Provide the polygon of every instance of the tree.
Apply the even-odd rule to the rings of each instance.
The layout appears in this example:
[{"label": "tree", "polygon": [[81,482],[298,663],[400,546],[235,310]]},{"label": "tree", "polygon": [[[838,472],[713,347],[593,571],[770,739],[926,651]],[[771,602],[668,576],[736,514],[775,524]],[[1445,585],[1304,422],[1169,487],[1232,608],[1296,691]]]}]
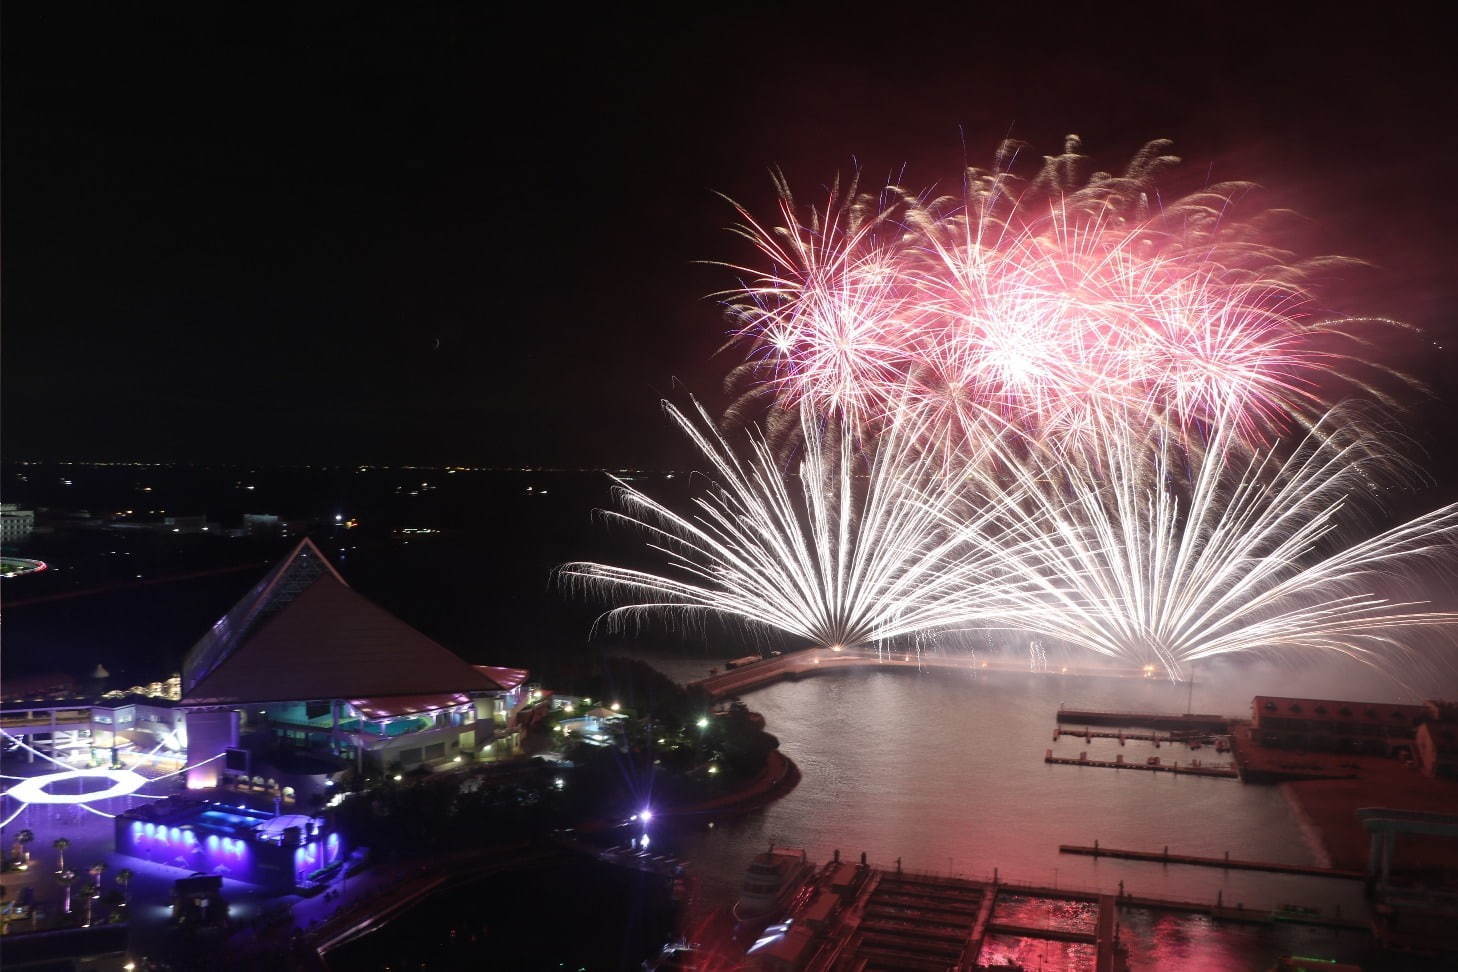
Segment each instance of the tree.
[{"label": "tree", "polygon": [[65,866],[64,853],[71,843],[68,839],[62,837],[54,840],[52,846],[58,853],[58,862],[57,873],[65,872]]},{"label": "tree", "polygon": [[122,892],[122,906],[124,909],[127,905],[127,896],[126,891],[135,873],[130,868],[122,868],[116,872],[115,881]]},{"label": "tree", "polygon": [[22,848],[22,863],[28,867],[30,860],[30,854],[28,850],[28,844],[34,840],[34,833],[29,829],[23,829],[16,835],[16,842],[20,844]]},{"label": "tree", "polygon": [[85,918],[84,927],[89,927],[92,922],[93,901],[98,896],[99,888],[97,884],[93,882],[88,882],[83,888],[83,894],[85,898]]},{"label": "tree", "polygon": [[72,885],[76,877],[74,872],[67,870],[61,870],[56,875],[56,879],[62,886],[64,890],[63,909],[62,907],[63,914],[68,915],[71,913],[71,897]]}]

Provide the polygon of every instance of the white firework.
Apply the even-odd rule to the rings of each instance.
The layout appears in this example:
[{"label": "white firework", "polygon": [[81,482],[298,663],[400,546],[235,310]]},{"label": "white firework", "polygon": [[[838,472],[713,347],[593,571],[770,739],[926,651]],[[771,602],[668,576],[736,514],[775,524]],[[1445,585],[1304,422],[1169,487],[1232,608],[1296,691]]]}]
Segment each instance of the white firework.
[{"label": "white firework", "polygon": [[967,479],[978,474],[979,462],[953,464],[942,451],[922,449],[926,428],[912,417],[887,424],[887,431],[861,453],[856,435],[845,426],[824,427],[807,411],[794,434],[802,452],[796,473],[788,474],[763,435],[748,435],[748,459],[740,459],[700,406],[694,419],[668,404],[665,409],[708,461],[712,485],[684,515],[620,480],[617,495],[622,510],[607,515],[644,531],[664,566],[659,572],[582,561],[563,566],[561,573],[592,588],[646,599],[608,612],[610,624],[667,612],[687,619],[702,612],[734,618],[790,634],[820,648],[850,648],[966,624],[980,615],[976,590],[991,590],[1008,557],[1022,555],[1020,538],[1002,535],[1013,519],[1001,505],[1019,501],[1020,489],[998,489],[997,501],[968,512],[963,495]]},{"label": "white firework", "polygon": [[[991,624],[1042,635],[1132,664],[1157,664],[1172,678],[1182,678],[1193,661],[1234,652],[1333,651],[1372,662],[1411,648],[1411,634],[1458,621],[1458,613],[1438,610],[1404,594],[1420,565],[1452,561],[1458,529],[1458,504],[1448,505],[1356,542],[1343,541],[1361,520],[1360,509],[1397,467],[1347,411],[1337,410],[1322,418],[1288,455],[1249,451],[1233,422],[1215,424],[1206,447],[1193,446],[1191,438],[1136,414],[1059,453],[1030,449],[1020,460],[1005,463],[1003,477],[1017,488],[1016,501],[997,506],[1020,509],[1022,520],[1006,524],[1008,577],[995,600],[978,595]],[[984,488],[1000,479],[983,477]]]}]

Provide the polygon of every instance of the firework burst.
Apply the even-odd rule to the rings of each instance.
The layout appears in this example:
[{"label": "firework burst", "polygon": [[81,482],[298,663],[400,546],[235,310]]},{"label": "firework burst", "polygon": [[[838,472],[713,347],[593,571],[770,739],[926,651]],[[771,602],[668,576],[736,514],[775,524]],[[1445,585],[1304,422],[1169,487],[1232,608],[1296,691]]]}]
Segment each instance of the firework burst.
[{"label": "firework burst", "polygon": [[768,229],[742,209],[739,232],[757,244],[766,269],[734,268],[747,282],[732,294],[733,339],[748,344],[748,361],[735,375],[792,412],[804,403],[867,420],[896,405],[909,380],[925,403],[953,414],[996,412],[1035,435],[1082,431],[1112,411],[1156,409],[1177,425],[1192,426],[1233,415],[1251,441],[1267,441],[1293,418],[1305,426],[1324,410],[1323,385],[1336,376],[1351,382],[1370,319],[1329,314],[1317,299],[1313,281],[1354,263],[1329,256],[1301,261],[1280,244],[1281,213],[1267,211],[1241,217],[1251,185],[1227,182],[1156,207],[1158,174],[1179,160],[1164,153],[1168,142],[1151,142],[1118,177],[1098,172],[1083,180],[1079,141],[1071,136],[1062,155],[1048,158],[1035,178],[1025,181],[1010,172],[1019,147],[1005,144],[993,170],[969,169],[961,197],[930,198],[893,188],[876,196],[833,190],[824,207],[802,211],[780,180],[780,226]]},{"label": "firework burst", "polygon": [[684,515],[620,480],[617,492],[619,510],[606,515],[645,534],[663,568],[651,571],[594,563],[568,563],[561,572],[591,589],[647,599],[609,612],[611,624],[666,614],[687,621],[704,612],[741,620],[790,634],[820,648],[856,647],[971,622],[979,613],[973,594],[1002,575],[1009,552],[1021,553],[1018,539],[1003,535],[1011,518],[1003,506],[1021,501],[1021,488],[998,489],[996,502],[969,510],[963,496],[964,484],[985,465],[976,461],[955,462],[921,448],[923,430],[913,417],[897,423],[866,453],[843,423],[822,424],[808,415],[799,423],[800,460],[794,474],[787,473],[767,439],[755,433],[748,437],[748,459],[741,459],[699,406],[691,416],[668,404],[664,410],[693,442],[708,465],[713,485],[694,501],[694,512]]},{"label": "firework burst", "polygon": [[1240,442],[1235,423],[1217,423],[1209,445],[1194,452],[1185,439],[1158,425],[1102,429],[1092,445],[1073,451],[1032,453],[1004,466],[1005,476],[983,479],[984,488],[1002,478],[1016,484],[1018,519],[1005,525],[1007,581],[995,599],[981,601],[986,618],[998,626],[1036,633],[1128,663],[1157,665],[1174,678],[1182,678],[1194,661],[1234,652],[1287,654],[1301,650],[1333,651],[1365,660],[1387,659],[1410,649],[1412,639],[1458,620],[1458,615],[1397,594],[1419,575],[1416,568],[1452,560],[1458,527],[1458,505],[1448,505],[1393,528],[1353,541],[1362,512],[1403,465],[1364,434],[1347,409],[1322,417],[1289,454],[1251,453]]},{"label": "firework burst", "polygon": [[616,518],[646,533],[658,570],[576,562],[562,569],[569,579],[637,602],[610,612],[613,624],[658,615],[733,617],[827,647],[873,644],[955,628],[1018,631],[1182,678],[1195,661],[1228,653],[1328,651],[1375,662],[1408,651],[1422,634],[1458,620],[1410,593],[1418,566],[1453,560],[1458,506],[1447,506],[1387,530],[1361,532],[1362,508],[1404,470],[1379,426],[1356,407],[1330,407],[1332,388],[1344,384],[1386,401],[1357,365],[1372,320],[1328,313],[1313,281],[1353,264],[1335,257],[1301,261],[1279,243],[1279,212],[1237,216],[1251,186],[1231,182],[1161,204],[1154,179],[1177,160],[1152,141],[1120,176],[1084,174],[1076,137],[1029,181],[1011,174],[1020,147],[1008,142],[991,170],[968,170],[960,196],[933,198],[891,188],[876,196],[833,188],[824,207],[802,211],[780,179],[780,227],[768,228],[742,209],[740,232],[757,246],[765,268],[735,267],[744,282],[730,295],[733,338],[749,349],[733,380],[751,383],[738,417],[756,395],[769,399],[775,442],[751,432],[743,459],[704,412],[667,411],[701,453],[712,485],[685,515],[621,482]]}]

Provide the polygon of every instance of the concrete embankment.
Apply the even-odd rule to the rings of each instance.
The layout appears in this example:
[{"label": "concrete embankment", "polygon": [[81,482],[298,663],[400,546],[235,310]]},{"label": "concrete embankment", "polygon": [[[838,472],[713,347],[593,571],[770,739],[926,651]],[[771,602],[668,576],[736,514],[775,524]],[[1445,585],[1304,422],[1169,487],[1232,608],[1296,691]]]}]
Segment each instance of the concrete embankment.
[{"label": "concrete embankment", "polygon": [[710,799],[691,804],[661,808],[657,811],[660,816],[677,817],[728,815],[746,812],[762,807],[782,797],[794,789],[800,779],[800,773],[795,763],[777,749],[769,754],[761,771],[744,786]]},{"label": "concrete embankment", "polygon": [[[751,663],[690,683],[689,688],[702,692],[713,700],[751,691],[784,680],[792,680],[844,669],[876,669],[954,670],[969,672],[1012,672],[1027,674],[1030,670],[1026,663],[997,658],[981,658],[971,655],[960,656],[853,650],[836,651],[820,648],[810,648]],[[1144,677],[1143,670],[1060,666],[1036,673],[1052,677],[1067,676]]]}]

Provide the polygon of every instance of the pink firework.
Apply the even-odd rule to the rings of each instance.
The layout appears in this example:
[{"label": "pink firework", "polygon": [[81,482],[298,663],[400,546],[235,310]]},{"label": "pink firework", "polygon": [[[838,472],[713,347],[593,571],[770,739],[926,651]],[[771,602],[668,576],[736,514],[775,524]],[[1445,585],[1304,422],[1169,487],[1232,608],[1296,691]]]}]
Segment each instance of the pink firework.
[{"label": "pink firework", "polygon": [[851,189],[843,194],[833,187],[823,210],[809,209],[803,218],[786,183],[777,178],[781,226],[769,229],[737,206],[744,223],[735,230],[755,244],[767,265],[761,269],[730,266],[745,277],[744,285],[730,293],[733,337],[750,343],[749,367],[758,383],[781,405],[798,408],[802,404],[856,413],[875,408],[903,379],[919,357],[916,329],[919,310],[904,279],[903,235],[892,218],[896,212]]},{"label": "pink firework", "polygon": [[833,192],[824,208],[801,215],[784,183],[779,181],[781,228],[767,229],[746,214],[741,230],[767,259],[768,270],[743,272],[749,281],[734,293],[735,334],[751,346],[746,372],[780,406],[809,404],[871,419],[888,410],[888,402],[907,394],[950,415],[991,413],[1035,436],[1083,431],[1127,409],[1184,427],[1234,421],[1251,439],[1320,411],[1322,381],[1351,361],[1339,342],[1358,340],[1361,320],[1327,315],[1305,282],[1308,269],[1332,261],[1299,263],[1268,239],[1269,213],[1241,220],[1232,215],[1249,186],[1225,183],[1155,208],[1154,178],[1175,159],[1162,153],[1167,143],[1149,143],[1119,178],[1099,173],[1081,181],[1077,139],[1071,136],[1063,155],[1048,158],[1036,179],[1020,180],[1007,170],[1016,150],[1005,145],[996,170],[970,170],[961,199],[925,199],[893,188],[879,197]]}]

